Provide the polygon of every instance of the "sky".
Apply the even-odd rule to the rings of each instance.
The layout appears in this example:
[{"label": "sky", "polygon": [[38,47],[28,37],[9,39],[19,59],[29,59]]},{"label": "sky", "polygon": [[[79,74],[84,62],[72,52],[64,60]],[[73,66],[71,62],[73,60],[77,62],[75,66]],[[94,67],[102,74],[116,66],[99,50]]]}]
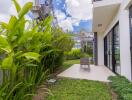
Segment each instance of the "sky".
[{"label": "sky", "polygon": [[[88,31],[89,33],[92,29],[92,1],[90,0],[53,0],[53,4],[54,10],[55,15],[58,21],[58,25],[65,31],[79,32],[79,31],[84,30]],[[9,19],[11,15],[17,15],[15,8],[12,2],[10,1],[12,0],[0,0],[0,8],[1,6],[0,13],[0,21],[3,21],[8,22]],[[26,2],[30,1],[34,1],[32,0],[17,0],[22,7]],[[30,16],[26,16],[28,20],[29,17]]]}]

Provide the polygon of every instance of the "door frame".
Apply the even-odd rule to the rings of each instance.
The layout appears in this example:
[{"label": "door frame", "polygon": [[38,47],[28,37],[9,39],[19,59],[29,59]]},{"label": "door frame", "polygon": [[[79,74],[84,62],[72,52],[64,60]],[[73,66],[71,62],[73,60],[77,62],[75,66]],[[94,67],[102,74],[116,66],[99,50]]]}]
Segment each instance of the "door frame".
[{"label": "door frame", "polygon": [[132,4],[129,8],[129,22],[130,34],[130,47],[131,59],[131,80],[132,78]]}]

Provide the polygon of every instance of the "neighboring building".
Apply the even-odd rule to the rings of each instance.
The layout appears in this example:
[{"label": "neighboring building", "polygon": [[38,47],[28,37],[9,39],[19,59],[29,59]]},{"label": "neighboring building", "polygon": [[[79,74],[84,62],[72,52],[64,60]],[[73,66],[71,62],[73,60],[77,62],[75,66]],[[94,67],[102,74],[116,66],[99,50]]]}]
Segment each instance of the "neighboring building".
[{"label": "neighboring building", "polygon": [[81,31],[79,35],[80,38],[81,48],[85,48],[85,46],[89,46],[89,47],[93,48],[93,42],[94,34],[90,32]]},{"label": "neighboring building", "polygon": [[81,44],[80,37],[78,36],[74,36],[73,39],[75,42],[73,49],[81,49]]},{"label": "neighboring building", "polygon": [[81,31],[81,32],[77,34],[74,38],[75,43],[74,48],[79,49],[84,48],[84,46],[91,46],[92,49],[93,47],[93,42],[94,34],[90,32]]},{"label": "neighboring building", "polygon": [[52,0],[34,0],[33,5],[34,3],[32,11],[34,15],[35,19],[43,20],[44,19],[51,14],[52,8]]},{"label": "neighboring building", "polygon": [[132,80],[132,0],[93,0],[93,31],[95,35],[95,40],[94,38],[95,45],[94,47],[96,48],[95,52],[95,56],[96,64],[99,65],[104,65],[108,67],[109,69],[118,74],[123,75],[126,77],[130,80]]}]

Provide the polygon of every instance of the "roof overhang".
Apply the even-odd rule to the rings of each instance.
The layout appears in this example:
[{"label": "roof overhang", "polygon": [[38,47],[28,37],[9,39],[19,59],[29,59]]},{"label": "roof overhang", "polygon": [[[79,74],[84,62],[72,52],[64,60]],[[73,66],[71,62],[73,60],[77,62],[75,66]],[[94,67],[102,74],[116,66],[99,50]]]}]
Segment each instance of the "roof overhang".
[{"label": "roof overhang", "polygon": [[121,2],[120,0],[104,0],[102,1],[98,1],[93,3],[93,32],[104,32],[106,29],[108,25],[109,25],[113,18],[116,14],[120,6]]}]

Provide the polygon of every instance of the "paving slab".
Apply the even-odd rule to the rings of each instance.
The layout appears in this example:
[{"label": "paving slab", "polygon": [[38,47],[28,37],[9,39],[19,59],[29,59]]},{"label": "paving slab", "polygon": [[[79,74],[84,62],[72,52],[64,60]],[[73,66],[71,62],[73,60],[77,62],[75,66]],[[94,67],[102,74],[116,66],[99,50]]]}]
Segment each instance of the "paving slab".
[{"label": "paving slab", "polygon": [[92,80],[96,81],[109,82],[108,77],[111,76],[115,76],[115,74],[106,67],[104,66],[100,66],[90,65],[90,71],[87,67],[87,66],[80,67],[80,64],[75,64],[63,72],[57,75],[59,77],[64,77],[68,78],[81,79]]}]

